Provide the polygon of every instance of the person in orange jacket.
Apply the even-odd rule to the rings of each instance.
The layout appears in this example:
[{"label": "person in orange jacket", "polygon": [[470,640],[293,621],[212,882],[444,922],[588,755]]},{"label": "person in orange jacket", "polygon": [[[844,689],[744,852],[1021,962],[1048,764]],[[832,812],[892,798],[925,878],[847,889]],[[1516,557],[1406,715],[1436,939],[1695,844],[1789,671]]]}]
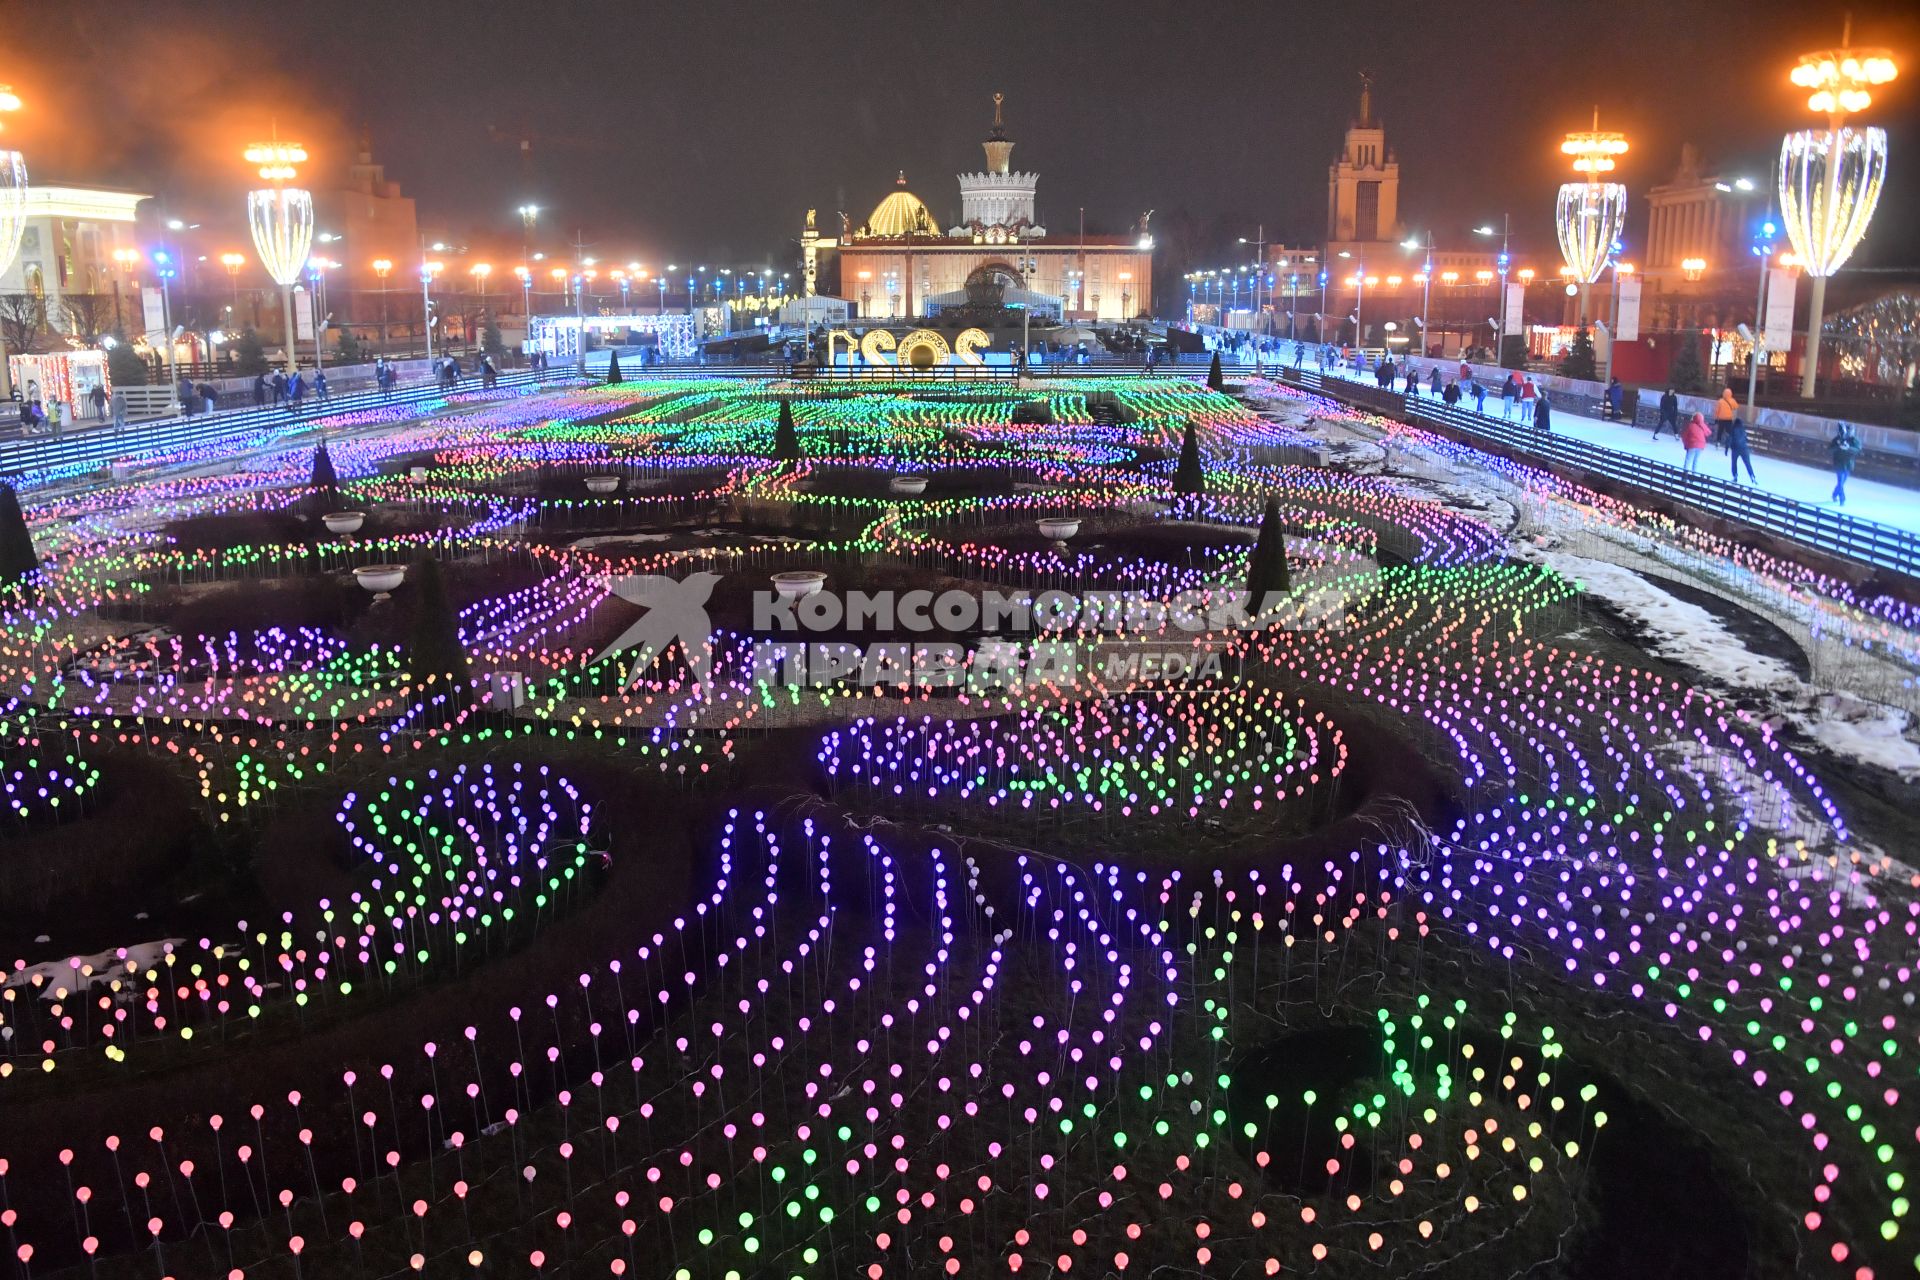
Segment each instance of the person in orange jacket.
[{"label": "person in orange jacket", "polygon": [[1731,425],[1739,412],[1739,404],[1734,394],[1733,390],[1730,386],[1725,388],[1714,406],[1714,439],[1724,446],[1727,442]]}]

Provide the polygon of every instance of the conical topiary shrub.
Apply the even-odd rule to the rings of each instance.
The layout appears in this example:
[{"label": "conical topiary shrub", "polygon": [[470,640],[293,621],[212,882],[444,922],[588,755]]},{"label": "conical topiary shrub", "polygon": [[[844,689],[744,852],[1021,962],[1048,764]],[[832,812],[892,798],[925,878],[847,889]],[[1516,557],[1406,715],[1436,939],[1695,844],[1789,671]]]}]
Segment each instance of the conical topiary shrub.
[{"label": "conical topiary shrub", "polygon": [[1212,356],[1206,383],[1210,390],[1223,393],[1225,389],[1222,365],[1219,353],[1216,349]]},{"label": "conical topiary shrub", "polygon": [[801,457],[801,450],[789,399],[782,398],[780,402],[774,442],[773,455],[777,459],[798,461]]},{"label": "conical topiary shrub", "polygon": [[30,598],[34,591],[29,578],[40,566],[16,491],[11,485],[0,484],[0,591],[22,598]]},{"label": "conical topiary shrub", "polygon": [[617,351],[610,353],[607,381],[607,385],[613,385],[623,381]]},{"label": "conical topiary shrub", "polygon": [[1276,499],[1268,498],[1257,540],[1249,561],[1247,585],[1249,611],[1257,614],[1266,599],[1272,594],[1284,594],[1292,590],[1279,508]]},{"label": "conical topiary shrub", "polygon": [[323,515],[338,509],[339,501],[337,474],[327,446],[323,443],[316,448],[312,464],[311,485],[313,489],[312,507],[315,515]]},{"label": "conical topiary shrub", "polygon": [[431,556],[421,555],[406,575],[412,588],[412,614],[409,636],[403,657],[419,697],[450,703],[453,710],[463,709],[471,701],[471,675],[467,654],[459,636],[457,615],[449,599],[440,566]]},{"label": "conical topiary shrub", "polygon": [[1173,490],[1176,495],[1197,496],[1204,493],[1204,474],[1201,463],[1194,426],[1190,421],[1186,426],[1178,464],[1173,479]]}]

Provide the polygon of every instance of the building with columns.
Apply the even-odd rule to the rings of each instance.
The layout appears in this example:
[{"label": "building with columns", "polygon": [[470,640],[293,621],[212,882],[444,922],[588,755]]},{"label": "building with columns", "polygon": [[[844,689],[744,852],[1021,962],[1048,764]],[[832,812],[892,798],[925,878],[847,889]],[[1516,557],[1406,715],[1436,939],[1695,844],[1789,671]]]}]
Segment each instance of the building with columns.
[{"label": "building with columns", "polygon": [[1765,198],[1753,180],[1705,172],[1696,146],[1684,144],[1673,178],[1648,190],[1648,221],[1645,250],[1638,265],[1646,293],[1646,325],[1655,328],[1699,328],[1728,326],[1751,315],[1759,265],[1749,250],[1757,199]]},{"label": "building with columns", "polygon": [[105,329],[113,329],[112,310],[116,305],[121,309],[120,327],[131,333],[142,329],[138,283],[145,274],[139,257],[135,220],[137,205],[151,197],[141,193],[35,181],[26,191],[21,245],[16,259],[0,277],[0,293],[33,295],[44,301],[46,326],[54,332],[69,332],[73,321],[63,301],[104,311],[93,320],[106,320]]},{"label": "building with columns", "polygon": [[905,173],[864,223],[854,228],[842,214],[842,235],[822,239],[810,221],[801,243],[810,264],[820,251],[837,253],[839,290],[856,318],[902,321],[926,316],[963,302],[968,280],[991,279],[1003,288],[1009,301],[1025,305],[1037,314],[1089,321],[1120,322],[1148,313],[1152,296],[1152,241],[1144,214],[1126,235],[1050,234],[1035,210],[1038,174],[1011,169],[1012,140],[1006,135],[1002,96],[996,93],[994,120],[982,145],[986,161],[983,171],[959,174],[960,218],[944,231],[925,203],[908,188]]}]

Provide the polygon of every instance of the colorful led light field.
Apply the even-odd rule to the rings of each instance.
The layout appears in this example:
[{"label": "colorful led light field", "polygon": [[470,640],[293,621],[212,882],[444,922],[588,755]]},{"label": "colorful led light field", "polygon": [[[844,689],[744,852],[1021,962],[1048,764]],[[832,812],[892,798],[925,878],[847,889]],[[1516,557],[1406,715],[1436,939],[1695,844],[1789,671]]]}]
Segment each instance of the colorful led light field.
[{"label": "colorful led light field", "polygon": [[[1185,379],[1062,379],[1037,392],[878,383],[826,390],[757,379],[661,378],[329,421],[337,495],[308,489],[313,437],[271,433],[228,445],[241,465],[216,477],[176,474],[208,451],[148,459],[143,481],[28,491],[42,581],[4,607],[0,891],[76,842],[140,844],[116,768],[136,757],[172,779],[195,838],[154,880],[54,885],[60,908],[0,910],[8,966],[0,999],[0,1219],[12,1273],[245,1277],[541,1274],[698,1277],[1511,1272],[1637,1240],[1747,1249],[1735,1272],[1890,1277],[1920,1266],[1906,1178],[1920,1137],[1913,1063],[1920,876],[1856,835],[1842,802],[1764,712],[1582,642],[1575,583],[1510,555],[1509,535],[1394,478],[1311,464],[1317,419],[1485,474],[1539,522],[1633,542],[1807,617],[1822,652],[1920,668],[1912,608],[1525,468],[1256,379],[1245,389],[1267,416]],[[640,672],[596,655],[639,615],[612,588],[621,576],[706,571],[761,586],[779,568],[821,567],[835,590],[916,582],[1021,598],[1122,590],[1159,604],[1235,600],[1268,499],[1280,510],[1293,591],[1270,625],[1185,633],[1167,619],[1076,618],[1047,640],[1180,646],[1221,660],[1187,685],[1101,669],[1013,687],[780,686],[756,660],[753,629],[718,611],[704,687],[676,651]],[[466,697],[414,672],[411,583],[376,603],[351,571],[436,559],[475,683]],[[1206,495],[1172,493],[1173,459],[1191,422],[1206,454]],[[802,458],[772,457],[780,400],[790,398]],[[326,533],[321,504],[370,513],[363,532]],[[1087,528],[1061,548],[1033,529],[1064,514]]]}]

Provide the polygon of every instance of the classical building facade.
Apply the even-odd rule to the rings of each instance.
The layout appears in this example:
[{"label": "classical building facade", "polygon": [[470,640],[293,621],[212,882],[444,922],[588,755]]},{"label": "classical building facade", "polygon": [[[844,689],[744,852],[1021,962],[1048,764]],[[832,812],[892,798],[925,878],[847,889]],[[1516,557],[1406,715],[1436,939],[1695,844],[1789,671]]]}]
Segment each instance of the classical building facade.
[{"label": "classical building facade", "polygon": [[1752,182],[1705,171],[1697,147],[1685,144],[1672,179],[1650,189],[1647,196],[1648,222],[1645,250],[1638,265],[1644,284],[1647,328],[1725,328],[1752,317],[1759,265],[1750,250],[1757,199],[1765,199]]},{"label": "classical building facade", "polygon": [[1349,124],[1341,156],[1329,166],[1327,243],[1330,253],[1342,250],[1361,256],[1386,245],[1397,244],[1403,235],[1399,220],[1399,165],[1386,141],[1384,127],[1373,115],[1371,105],[1371,80],[1363,75],[1359,115]]},{"label": "classical building facade", "polygon": [[315,252],[341,264],[332,274],[332,287],[372,293],[382,284],[373,264],[379,259],[393,262],[387,285],[416,292],[422,249],[414,199],[404,196],[400,184],[387,179],[383,166],[375,162],[370,139],[363,130],[354,162],[347,170],[345,184],[314,190],[316,231],[333,239],[315,244]]},{"label": "classical building facade", "polygon": [[112,329],[111,309],[116,299],[123,310],[121,327],[133,333],[141,329],[139,282],[149,274],[141,261],[124,259],[139,255],[134,216],[138,205],[151,197],[141,193],[54,183],[35,183],[26,190],[24,227],[18,257],[0,277],[0,293],[30,294],[44,300],[48,329],[61,333],[69,332],[75,321],[62,301],[86,297],[98,300],[89,304],[107,317],[104,328]]},{"label": "classical building facade", "polygon": [[1119,322],[1147,313],[1152,299],[1152,241],[1144,214],[1128,235],[1051,235],[1036,214],[1037,173],[1012,171],[1010,161],[1014,143],[1006,135],[1000,94],[995,96],[995,118],[982,147],[987,161],[982,171],[958,175],[961,197],[961,221],[943,232],[923,201],[907,188],[905,173],[864,223],[854,228],[843,215],[840,237],[821,238],[810,220],[801,241],[810,280],[819,251],[836,250],[840,293],[856,317],[878,320],[920,318],[963,300],[968,280],[990,277],[1002,284],[1010,301],[1022,301],[1038,314],[1060,315],[1068,319]]},{"label": "classical building facade", "polygon": [[[1485,249],[1438,244],[1427,250],[1428,230],[1403,219],[1398,161],[1373,110],[1370,77],[1362,76],[1358,115],[1350,122],[1339,157],[1329,166],[1327,238],[1310,278],[1299,266],[1305,255],[1297,250],[1284,250],[1295,265],[1284,277],[1272,270],[1276,300],[1293,302],[1295,332],[1304,331],[1305,311],[1312,310],[1330,341],[1355,341],[1395,349],[1456,349],[1491,345],[1495,333],[1486,320],[1498,312],[1497,243]],[[1418,343],[1416,321],[1424,307],[1432,331],[1424,344]],[[1325,272],[1325,304],[1321,313],[1321,272]],[[1274,326],[1285,331],[1284,317]],[[1408,249],[1408,239],[1422,242]]]}]

